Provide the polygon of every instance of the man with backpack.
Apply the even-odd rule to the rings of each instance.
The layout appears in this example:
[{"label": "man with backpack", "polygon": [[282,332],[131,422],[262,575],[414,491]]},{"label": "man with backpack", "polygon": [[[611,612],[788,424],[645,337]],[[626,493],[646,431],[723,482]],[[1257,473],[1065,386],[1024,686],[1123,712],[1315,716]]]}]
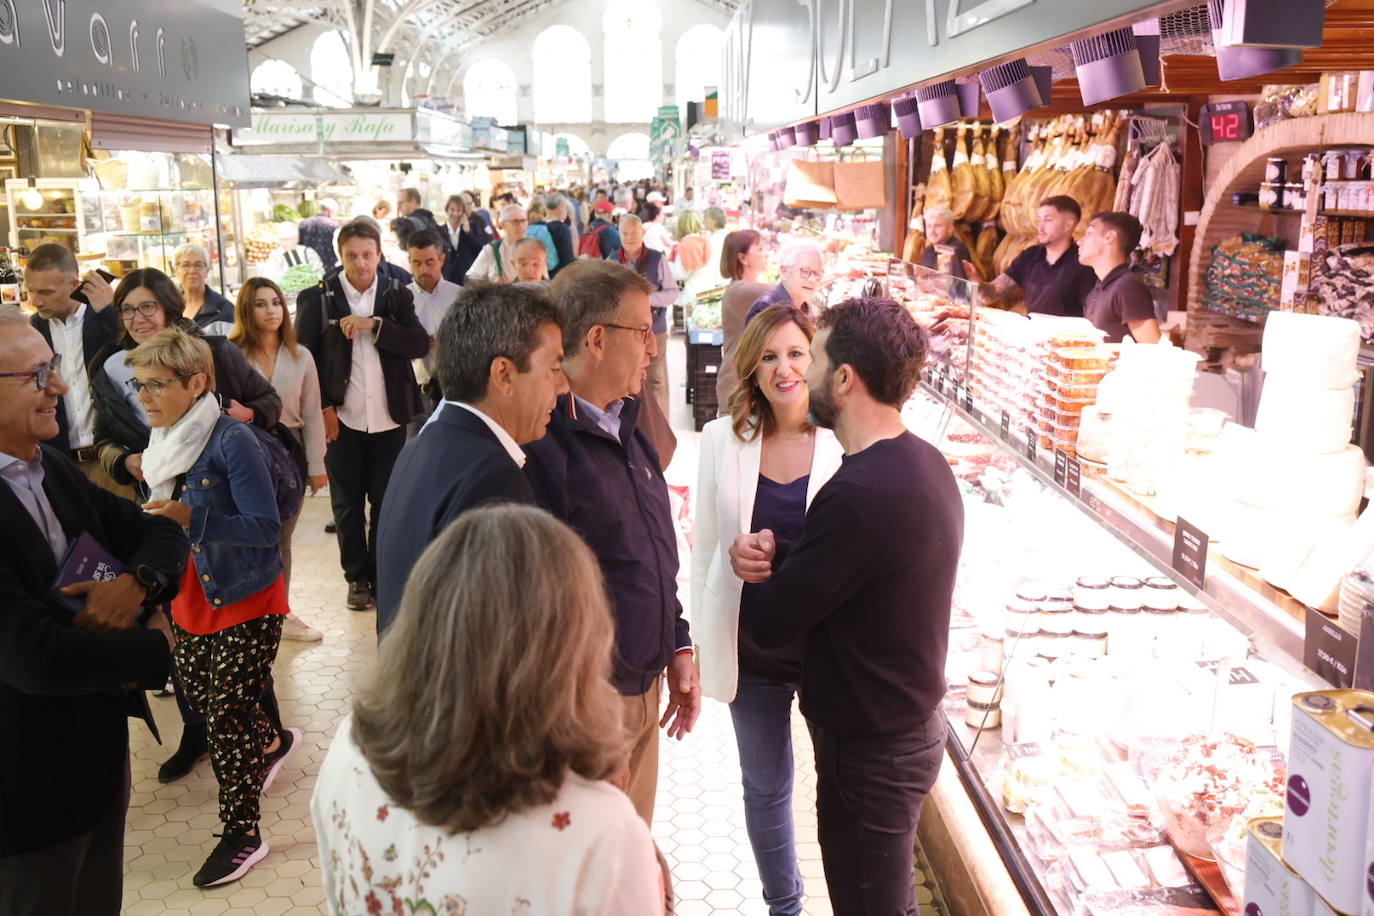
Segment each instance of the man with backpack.
[{"label": "man with backpack", "polygon": [[525,237],[529,224],[525,209],[517,204],[508,204],[502,208],[499,215],[500,239],[485,244],[481,252],[468,270],[467,279],[477,279],[500,283],[515,282],[517,277],[514,250],[515,244]]},{"label": "man with backpack", "polygon": [[406,440],[406,424],[420,409],[420,395],[410,361],[427,356],[430,337],[416,315],[412,293],[397,280],[379,274],[381,238],[376,226],[362,219],[344,225],[338,239],[344,270],[299,295],[296,322],[297,340],[312,352],[318,370],[328,447],[325,458],[342,565],[348,585],[347,605],[354,610],[373,608],[376,559],[375,543],[382,501],[395,461]]},{"label": "man with backpack", "polygon": [[593,218],[579,241],[578,256],[595,259],[618,260],[622,245],[618,229],[607,220],[613,211],[612,203],[603,199],[595,204]]}]

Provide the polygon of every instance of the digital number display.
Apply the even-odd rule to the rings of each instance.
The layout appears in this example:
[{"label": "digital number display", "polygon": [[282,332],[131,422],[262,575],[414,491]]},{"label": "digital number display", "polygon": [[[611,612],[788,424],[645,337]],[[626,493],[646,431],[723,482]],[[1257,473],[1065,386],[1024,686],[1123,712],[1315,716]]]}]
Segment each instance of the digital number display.
[{"label": "digital number display", "polygon": [[1245,102],[1223,102],[1204,106],[1201,111],[1200,128],[1201,138],[1204,143],[1235,142],[1247,140],[1253,133],[1253,124],[1249,107]]}]

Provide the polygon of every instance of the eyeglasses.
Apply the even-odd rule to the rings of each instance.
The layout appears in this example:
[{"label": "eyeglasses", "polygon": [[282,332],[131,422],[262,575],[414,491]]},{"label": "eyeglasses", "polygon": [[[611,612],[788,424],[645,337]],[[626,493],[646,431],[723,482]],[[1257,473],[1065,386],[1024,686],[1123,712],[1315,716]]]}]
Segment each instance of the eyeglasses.
[{"label": "eyeglasses", "polygon": [[652,326],[642,327],[635,327],[627,326],[611,323],[603,323],[604,327],[619,329],[635,332],[640,335],[642,343],[647,344],[652,333]]},{"label": "eyeglasses", "polygon": [[821,279],[823,275],[822,271],[805,268],[796,268],[799,277],[804,280],[817,280]]},{"label": "eyeglasses", "polygon": [[0,377],[32,378],[38,391],[46,390],[52,378],[60,373],[61,355],[54,355],[53,359],[48,363],[34,370],[21,372],[10,372],[0,373]]},{"label": "eyeglasses", "polygon": [[175,381],[185,382],[195,375],[179,375],[167,380],[149,380],[145,382],[136,378],[128,380],[127,384],[134,393],[138,394],[145,388],[149,390],[153,396],[160,397],[171,383]]},{"label": "eyeglasses", "polygon": [[122,321],[129,322],[136,313],[148,319],[162,310],[162,305],[157,302],[144,302],[135,306],[127,305],[120,306],[119,313]]},{"label": "eyeglasses", "polygon": [[181,262],[176,265],[176,269],[183,270],[208,271],[209,265],[203,262]]}]

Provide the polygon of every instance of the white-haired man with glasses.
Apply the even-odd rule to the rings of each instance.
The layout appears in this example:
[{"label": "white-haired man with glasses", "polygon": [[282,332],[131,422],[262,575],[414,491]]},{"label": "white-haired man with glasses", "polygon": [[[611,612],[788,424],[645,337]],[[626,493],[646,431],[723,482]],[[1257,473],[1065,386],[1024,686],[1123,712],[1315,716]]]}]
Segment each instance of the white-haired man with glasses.
[{"label": "white-haired man with glasses", "polygon": [[[64,363],[16,308],[0,310],[0,519],[0,668],[0,805],[5,812],[0,834],[0,912],[10,916],[74,916],[78,913],[119,913],[122,897],[124,823],[130,792],[127,722],[131,709],[127,685],[156,689],[165,683],[171,659],[171,633],[164,616],[144,609],[174,595],[190,551],[186,536],[175,522],[146,514],[135,504],[99,488],[81,475],[64,450],[47,442],[58,434],[57,406],[69,390],[59,371]],[[77,551],[93,558],[92,542],[119,565],[108,582],[80,581],[54,592],[68,549],[74,542]],[[62,599],[79,602],[76,614]]]}]

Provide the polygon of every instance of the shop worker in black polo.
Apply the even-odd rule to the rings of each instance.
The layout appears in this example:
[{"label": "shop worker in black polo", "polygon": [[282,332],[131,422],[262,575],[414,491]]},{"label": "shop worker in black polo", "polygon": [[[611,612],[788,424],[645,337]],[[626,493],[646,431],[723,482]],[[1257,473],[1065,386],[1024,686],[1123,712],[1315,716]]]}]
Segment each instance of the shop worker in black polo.
[{"label": "shop worker in black polo", "polygon": [[1081,208],[1073,198],[1063,195],[1050,197],[1040,202],[1037,215],[1038,244],[1026,249],[991,284],[985,295],[988,299],[1006,295],[1018,286],[1022,290],[1029,312],[1058,316],[1083,317],[1085,299],[1095,280],[1091,271],[1080,263],[1079,247],[1072,238],[1081,218]]},{"label": "shop worker in black polo", "polygon": [[1085,304],[1085,316],[1099,329],[1105,332],[1109,343],[1121,342],[1128,333],[1137,343],[1156,343],[1162,337],[1152,298],[1139,276],[1129,270],[1129,256],[1139,243],[1143,227],[1134,216],[1123,212],[1099,213],[1091,220],[1082,241],[1080,255],[1082,262],[1094,271],[1097,281]]},{"label": "shop worker in black polo", "polygon": [[806,516],[801,540],[774,570],[775,539],[769,530],[739,536],[731,547],[732,567],[745,582],[760,583],[753,629],[760,648],[778,648],[804,637],[805,657],[800,706],[811,728],[816,756],[818,835],[835,916],[917,914],[912,857],[920,808],[935,780],[943,757],[945,726],[940,712],[952,595],[963,535],[963,507],[954,477],[939,450],[905,430],[899,410],[917,383],[928,348],[926,336],[900,304],[888,299],[851,299],[820,314],[807,377],[812,423],[833,430],[846,451],[841,467],[817,494]]}]

